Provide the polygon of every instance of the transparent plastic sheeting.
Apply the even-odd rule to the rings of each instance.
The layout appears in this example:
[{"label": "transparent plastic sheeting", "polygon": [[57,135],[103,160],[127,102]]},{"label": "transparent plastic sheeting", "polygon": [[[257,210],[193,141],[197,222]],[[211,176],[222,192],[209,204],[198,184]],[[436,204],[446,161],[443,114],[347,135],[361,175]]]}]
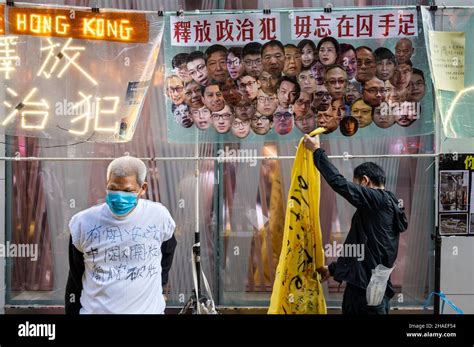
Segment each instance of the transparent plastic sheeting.
[{"label": "transparent plastic sheeting", "polygon": [[120,12],[101,8],[98,13],[89,8],[42,5],[30,5],[16,2],[14,7],[0,5],[0,90],[2,101],[0,112],[0,134],[97,142],[129,142],[134,133],[157,60],[163,32],[163,19],[156,14],[127,11]]},{"label": "transparent plastic sheeting", "polygon": [[[313,44],[314,59],[310,62],[305,62],[304,52],[285,50],[285,60],[290,66],[291,56],[302,53],[301,67],[310,67],[312,77],[321,86],[321,72],[316,61],[318,44],[326,35],[335,38],[339,44],[352,44],[355,48],[366,45],[373,51],[384,46],[395,56],[397,43],[404,40],[411,41],[412,48],[410,57],[413,67],[424,72],[424,91],[417,98],[407,83],[400,83],[399,91],[384,95],[386,103],[379,106],[373,105],[375,117],[357,125],[357,119],[348,120],[354,115],[351,103],[344,97],[344,106],[333,103],[332,108],[339,112],[330,133],[321,136],[325,138],[347,139],[348,135],[355,138],[404,137],[434,134],[432,90],[430,72],[427,62],[423,25],[418,11],[413,6],[364,10],[360,8],[336,10],[329,14],[317,9],[308,11],[282,10],[272,10],[271,14],[264,15],[260,12],[251,11],[199,13],[186,13],[181,16],[171,13],[166,15],[164,36],[166,71],[165,91],[167,95],[166,113],[168,121],[168,141],[176,143],[193,143],[196,139],[197,128],[200,142],[227,142],[296,141],[305,133],[312,131],[304,123],[303,115],[298,115],[297,100],[293,103],[291,111],[302,120],[275,118],[276,113],[284,114],[289,106],[279,102],[280,107],[273,111],[273,122],[265,129],[258,129],[258,124],[252,124],[252,115],[239,115],[239,99],[251,98],[259,112],[258,98],[249,91],[259,83],[262,91],[275,89],[266,73],[255,73],[256,82],[251,79],[240,81],[239,76],[257,66],[258,55],[235,57],[248,44],[264,44],[273,39],[279,40],[283,45],[292,44],[296,46],[304,40],[310,40]],[[211,79],[218,80],[227,107],[220,111],[213,110],[212,102],[201,102],[199,95]],[[216,43],[235,53],[223,57],[223,74],[218,72],[216,59],[186,61],[186,54],[214,50]],[[340,54],[335,63],[345,66],[350,84],[359,91],[358,96],[362,96],[362,79],[350,71],[350,64],[354,70],[354,56]],[[293,76],[304,91],[315,96],[321,90],[304,86],[309,76],[300,76],[298,67],[294,72],[284,67],[275,79],[285,76]],[[317,127],[317,112],[314,112],[310,127]],[[235,124],[230,124],[229,119],[220,120],[230,113]],[[315,111],[319,103],[314,97],[311,105]],[[386,90],[393,88],[386,82],[390,78],[383,78]],[[267,71],[263,59],[260,67],[262,71]],[[402,118],[413,118],[397,121],[395,112]],[[375,62],[371,62],[370,69],[375,70]],[[207,82],[200,77],[207,73]],[[380,113],[385,113],[385,120],[381,120]],[[247,116],[249,120],[241,122]]]},{"label": "transparent plastic sheeting", "polygon": [[[451,63],[456,64],[460,61],[464,60],[464,87],[457,91],[443,90],[435,87],[436,98],[441,117],[443,135],[449,138],[470,138],[474,137],[474,123],[472,120],[472,111],[474,107],[474,65],[472,61],[472,53],[474,49],[472,37],[474,36],[474,7],[452,8],[446,8],[440,7],[437,11],[432,12],[425,8],[422,8],[422,13],[425,37],[427,44],[429,48],[429,34],[431,31],[452,32],[464,32],[465,42],[464,52],[465,56],[458,59],[453,59]],[[433,72],[433,60],[430,50],[427,49],[432,74],[436,78]],[[447,55],[455,48],[451,45],[444,47],[447,51]],[[447,78],[447,76],[440,76],[440,78]]]}]

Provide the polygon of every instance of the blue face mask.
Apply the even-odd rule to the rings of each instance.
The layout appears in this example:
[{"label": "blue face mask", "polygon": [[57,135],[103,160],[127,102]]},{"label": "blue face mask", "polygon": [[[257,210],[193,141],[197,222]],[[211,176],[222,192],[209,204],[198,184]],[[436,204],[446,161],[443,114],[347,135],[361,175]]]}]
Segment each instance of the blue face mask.
[{"label": "blue face mask", "polygon": [[106,198],[106,202],[113,214],[120,217],[127,215],[131,210],[137,206],[138,202],[138,193],[131,192],[117,191],[113,191],[107,190]]}]

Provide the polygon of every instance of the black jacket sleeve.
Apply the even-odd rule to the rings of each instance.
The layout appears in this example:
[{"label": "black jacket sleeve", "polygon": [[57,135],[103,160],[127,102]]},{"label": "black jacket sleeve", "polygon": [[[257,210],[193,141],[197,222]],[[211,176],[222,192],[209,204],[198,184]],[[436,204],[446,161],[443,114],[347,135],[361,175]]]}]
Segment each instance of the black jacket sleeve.
[{"label": "black jacket sleeve", "polygon": [[350,203],[357,208],[363,208],[376,207],[376,202],[380,199],[375,195],[378,194],[375,189],[367,188],[349,181],[345,177],[341,175],[337,169],[329,160],[323,149],[319,148],[314,152],[313,157],[314,163],[324,178],[334,191],[342,196]]},{"label": "black jacket sleeve", "polygon": [[162,243],[161,248],[162,258],[161,262],[162,272],[161,277],[162,275],[162,286],[165,286],[168,282],[168,274],[171,267],[177,242],[176,238],[175,237],[173,233],[173,236],[168,240]]},{"label": "black jacket sleeve", "polygon": [[70,268],[66,287],[65,296],[65,306],[66,314],[78,314],[81,308],[80,299],[83,286],[82,283],[82,278],[85,270],[83,254],[73,245],[72,241],[72,237],[70,237],[69,246],[69,262]]}]

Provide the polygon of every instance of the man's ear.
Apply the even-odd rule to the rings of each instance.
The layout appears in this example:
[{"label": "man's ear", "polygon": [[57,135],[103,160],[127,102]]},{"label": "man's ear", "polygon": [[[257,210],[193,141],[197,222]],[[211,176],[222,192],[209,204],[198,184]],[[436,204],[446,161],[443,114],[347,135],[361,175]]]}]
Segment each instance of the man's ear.
[{"label": "man's ear", "polygon": [[142,197],[145,195],[147,190],[148,186],[147,182],[144,182],[141,188],[142,189],[139,196]]},{"label": "man's ear", "polygon": [[372,183],[371,182],[368,176],[364,175],[362,179],[361,180],[361,186],[363,182],[364,183],[363,185],[367,187],[370,187],[368,186]]}]

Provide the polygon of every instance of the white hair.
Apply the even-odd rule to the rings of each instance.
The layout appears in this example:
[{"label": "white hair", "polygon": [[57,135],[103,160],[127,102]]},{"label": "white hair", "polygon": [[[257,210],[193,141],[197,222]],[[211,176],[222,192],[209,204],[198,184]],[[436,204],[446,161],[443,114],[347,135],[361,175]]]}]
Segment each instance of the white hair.
[{"label": "white hair", "polygon": [[115,159],[110,163],[107,169],[107,181],[109,180],[112,174],[118,177],[124,177],[135,176],[139,185],[142,186],[145,181],[147,172],[147,168],[144,162],[137,158],[130,156],[124,156]]}]

